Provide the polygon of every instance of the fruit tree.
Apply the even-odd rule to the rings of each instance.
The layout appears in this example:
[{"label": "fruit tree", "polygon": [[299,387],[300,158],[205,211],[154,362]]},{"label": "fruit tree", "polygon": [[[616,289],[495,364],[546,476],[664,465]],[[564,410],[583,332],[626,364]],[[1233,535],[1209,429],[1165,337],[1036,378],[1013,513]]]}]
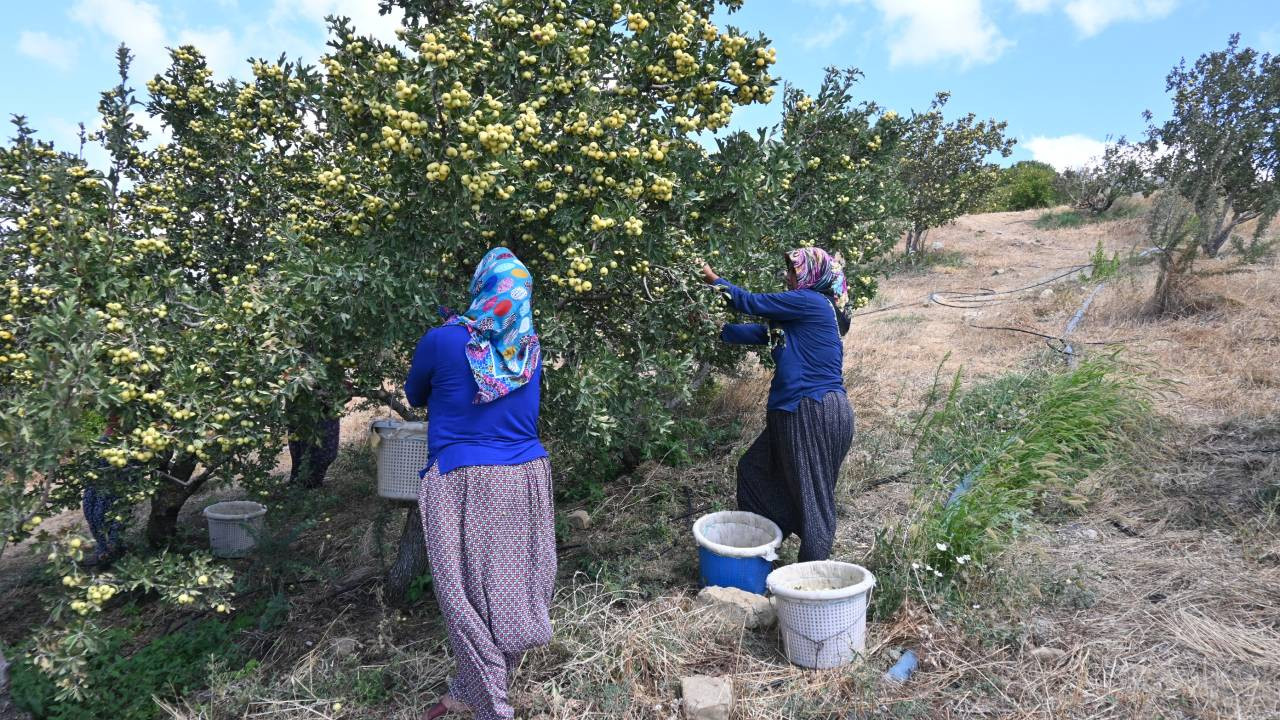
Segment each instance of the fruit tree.
[{"label": "fruit tree", "polygon": [[900,175],[908,196],[906,216],[910,223],[906,238],[906,252],[911,255],[922,251],[925,237],[930,229],[940,226],[973,209],[994,186],[999,177],[999,169],[985,160],[993,153],[1008,157],[1016,141],[1003,135],[1007,124],[992,119],[979,121],[972,112],[948,123],[941,112],[951,96],[944,92],[937,94],[928,111],[913,113],[904,141]]}]

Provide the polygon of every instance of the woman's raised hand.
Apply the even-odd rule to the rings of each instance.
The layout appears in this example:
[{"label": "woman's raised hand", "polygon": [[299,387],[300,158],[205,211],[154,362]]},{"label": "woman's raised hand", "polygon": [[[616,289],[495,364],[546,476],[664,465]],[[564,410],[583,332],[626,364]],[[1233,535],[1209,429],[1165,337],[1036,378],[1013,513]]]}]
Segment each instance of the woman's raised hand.
[{"label": "woman's raised hand", "polygon": [[720,278],[708,263],[704,262],[702,264],[701,272],[704,281],[708,284],[714,284]]}]

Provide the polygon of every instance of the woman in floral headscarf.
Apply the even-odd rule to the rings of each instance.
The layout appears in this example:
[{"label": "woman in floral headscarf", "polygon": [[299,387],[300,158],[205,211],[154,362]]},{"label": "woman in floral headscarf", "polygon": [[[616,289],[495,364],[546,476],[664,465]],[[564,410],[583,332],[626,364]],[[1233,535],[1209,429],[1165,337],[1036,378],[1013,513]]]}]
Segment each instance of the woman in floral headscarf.
[{"label": "woman in floral headscarf", "polygon": [[834,491],[840,468],[853,440],[855,418],[843,386],[843,335],[848,331],[847,284],[839,262],[819,248],[801,248],[784,254],[787,292],[764,294],[749,293],[720,278],[708,264],[702,267],[703,279],[724,289],[736,311],[765,319],[767,324],[729,324],[722,329],[721,340],[731,344],[769,345],[776,367],[769,394],[765,428],[737,465],[737,507],[767,517],[779,525],[785,536],[795,533],[801,538],[799,561],[827,560],[834,540],[836,520]]},{"label": "woman in floral headscarf", "polygon": [[460,314],[442,308],[445,324],[426,333],[417,346],[405,388],[410,405],[429,407],[428,458],[422,477],[419,502],[436,597],[447,626],[458,672],[447,694],[424,714],[427,719],[469,710],[483,720],[515,717],[507,696],[509,679],[525,650],[551,641],[549,610],[556,571],[550,465],[537,433],[541,372],[540,344],[533,325],[532,280],[528,271],[509,249],[498,247],[486,253],[471,280],[469,309]]}]

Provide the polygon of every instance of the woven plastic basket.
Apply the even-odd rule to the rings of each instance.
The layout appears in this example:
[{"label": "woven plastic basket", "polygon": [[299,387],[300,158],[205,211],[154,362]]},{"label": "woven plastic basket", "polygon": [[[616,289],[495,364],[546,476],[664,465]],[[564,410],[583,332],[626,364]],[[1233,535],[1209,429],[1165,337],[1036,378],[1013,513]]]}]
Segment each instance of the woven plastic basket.
[{"label": "woven plastic basket", "polygon": [[785,654],[791,663],[808,668],[830,668],[849,664],[865,649],[866,613],[871,591],[876,581],[873,574],[858,565],[835,561],[817,561],[789,565],[772,572],[767,579],[768,590],[775,596]]},{"label": "woven plastic basket", "polygon": [[259,503],[248,501],[226,501],[213,504],[204,509],[203,513],[207,520],[211,549],[214,555],[222,557],[241,557],[250,553],[254,548],[261,533],[267,508]]},{"label": "woven plastic basket", "polygon": [[419,472],[425,468],[428,456],[427,435],[427,424],[423,422],[403,422],[387,420],[373,422],[372,430],[378,438],[376,455],[377,465],[378,495],[384,498],[396,500],[418,501],[420,480]]}]

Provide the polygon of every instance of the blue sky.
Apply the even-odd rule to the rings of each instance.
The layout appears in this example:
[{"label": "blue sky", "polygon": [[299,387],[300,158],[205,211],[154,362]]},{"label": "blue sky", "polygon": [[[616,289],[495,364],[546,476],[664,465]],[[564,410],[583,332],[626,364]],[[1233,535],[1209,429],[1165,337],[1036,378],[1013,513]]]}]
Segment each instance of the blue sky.
[{"label": "blue sky", "polygon": [[[744,10],[719,21],[769,36],[779,51],[778,74],[802,87],[815,88],[827,65],[860,67],[866,74],[861,95],[902,112],[926,106],[936,90],[951,90],[950,114],[971,112],[1006,120],[1019,143],[1013,159],[1041,159],[1062,167],[1085,161],[1108,135],[1136,135],[1144,128],[1140,113],[1149,107],[1159,117],[1165,109],[1164,76],[1179,59],[1223,47],[1232,31],[1241,33],[1244,45],[1280,52],[1280,0],[747,0]],[[346,14],[381,37],[390,37],[395,20],[377,16],[375,0],[47,0],[40,2],[5,0],[0,33],[0,114],[25,113],[43,136],[69,144],[79,121],[94,123],[98,92],[114,83],[113,48],[123,40],[138,54],[136,78],[145,78],[165,64],[164,47],[191,42],[206,52],[216,73],[244,75],[244,57],[276,57],[281,51],[308,58],[319,57],[325,38],[323,18],[326,13]],[[777,120],[777,105],[739,111],[735,127],[754,127]]]}]

